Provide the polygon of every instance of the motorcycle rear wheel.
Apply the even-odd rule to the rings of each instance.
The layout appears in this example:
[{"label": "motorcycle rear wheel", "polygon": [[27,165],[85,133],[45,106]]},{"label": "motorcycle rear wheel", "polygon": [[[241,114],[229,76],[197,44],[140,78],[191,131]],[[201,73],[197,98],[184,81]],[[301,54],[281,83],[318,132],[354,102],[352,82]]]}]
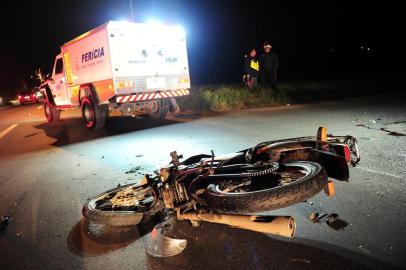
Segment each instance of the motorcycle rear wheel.
[{"label": "motorcycle rear wheel", "polygon": [[[159,201],[155,193],[152,189],[133,184],[127,184],[104,192],[93,197],[87,200],[83,206],[82,213],[85,219],[91,222],[112,226],[124,226],[135,225],[141,222],[145,214],[146,215],[152,216],[158,211]],[[145,194],[145,199],[138,201],[138,205],[123,206],[117,205],[113,205],[112,200],[118,193],[128,189],[132,189],[132,195],[136,196],[140,194]]]},{"label": "motorcycle rear wheel", "polygon": [[[207,191],[202,194],[204,199],[211,209],[222,213],[252,213],[269,211],[289,206],[301,202],[305,201],[320,192],[326,186],[328,179],[326,172],[321,165],[313,162],[298,162],[280,164],[278,169],[272,174],[256,178],[246,179],[227,179],[213,183],[208,183]],[[245,185],[243,181],[247,181]]]}]

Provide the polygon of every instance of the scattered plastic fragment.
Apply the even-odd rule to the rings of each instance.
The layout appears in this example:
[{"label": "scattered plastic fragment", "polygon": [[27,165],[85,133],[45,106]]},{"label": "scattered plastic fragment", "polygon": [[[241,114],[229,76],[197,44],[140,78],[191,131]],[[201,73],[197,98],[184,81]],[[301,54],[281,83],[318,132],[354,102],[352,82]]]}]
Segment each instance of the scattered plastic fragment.
[{"label": "scattered plastic fragment", "polygon": [[339,218],[338,215],[339,214],[332,214],[328,215],[326,222],[327,225],[331,228],[338,231],[339,230],[344,230],[344,228],[348,226],[348,223],[345,221]]},{"label": "scattered plastic fragment", "polygon": [[9,216],[1,216],[0,221],[0,231],[4,230],[12,221],[12,218]]}]

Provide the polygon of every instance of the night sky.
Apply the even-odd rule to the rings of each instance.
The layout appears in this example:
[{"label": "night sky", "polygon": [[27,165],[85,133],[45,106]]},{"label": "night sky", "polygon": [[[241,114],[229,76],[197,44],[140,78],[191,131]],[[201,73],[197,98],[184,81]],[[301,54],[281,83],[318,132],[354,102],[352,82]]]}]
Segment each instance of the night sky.
[{"label": "night sky", "polygon": [[[254,47],[261,52],[261,45],[264,40],[270,41],[281,60],[279,75],[283,80],[348,76],[373,76],[393,74],[403,74],[405,44],[402,40],[404,32],[404,11],[396,1],[376,2],[372,1],[207,1],[177,0],[173,1],[153,0],[133,0],[133,6],[135,21],[142,22],[154,17],[165,23],[184,25],[187,35],[192,84],[199,84],[237,81],[241,79],[243,55],[249,48]],[[79,35],[110,20],[123,20],[130,19],[129,0],[78,0],[60,1],[53,0],[33,1],[14,0],[1,2],[1,64],[0,93],[12,88],[17,80],[30,74],[35,68],[42,67],[49,70],[52,66],[54,57],[59,53],[59,46]]]}]

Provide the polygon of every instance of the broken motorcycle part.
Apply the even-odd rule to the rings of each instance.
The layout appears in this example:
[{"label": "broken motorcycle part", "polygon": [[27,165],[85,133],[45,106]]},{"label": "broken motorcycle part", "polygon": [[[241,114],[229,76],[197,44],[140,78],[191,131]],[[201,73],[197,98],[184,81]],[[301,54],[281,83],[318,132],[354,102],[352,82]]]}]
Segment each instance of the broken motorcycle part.
[{"label": "broken motorcycle part", "polygon": [[[344,181],[349,179],[349,166],[356,166],[360,160],[356,139],[351,136],[335,136],[328,134],[326,128],[320,127],[316,136],[302,137],[264,142],[229,155],[215,156],[214,152],[193,156],[182,161],[182,156],[175,151],[171,152],[171,162],[157,170],[155,174],[145,176],[139,184],[129,184],[107,191],[87,200],[83,208],[83,215],[88,221],[113,226],[122,226],[138,224],[145,217],[162,217],[165,222],[160,224],[145,238],[148,254],[161,257],[173,256],[183,251],[187,244],[186,240],[174,238],[170,231],[171,225],[175,220],[188,220],[196,227],[202,222],[217,223],[243,229],[289,237],[293,237],[296,227],[294,217],[257,216],[256,213],[278,209],[306,201],[324,189],[330,196],[335,194],[334,185],[329,179]],[[327,224],[333,228],[346,226],[338,218],[328,217]],[[311,215],[312,222],[319,222],[325,215]]]},{"label": "broken motorcycle part", "polygon": [[182,252],[187,246],[187,240],[183,239],[176,239],[165,235],[167,229],[170,225],[166,222],[160,223],[154,227],[154,228],[149,234],[145,236],[144,241],[146,249],[146,253],[154,257],[167,257],[174,256]]}]

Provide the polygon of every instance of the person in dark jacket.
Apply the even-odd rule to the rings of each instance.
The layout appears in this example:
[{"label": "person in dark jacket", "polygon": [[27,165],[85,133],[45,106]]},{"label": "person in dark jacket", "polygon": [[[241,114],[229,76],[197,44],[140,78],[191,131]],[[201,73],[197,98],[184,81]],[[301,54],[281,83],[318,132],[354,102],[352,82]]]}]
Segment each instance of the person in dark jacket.
[{"label": "person in dark jacket", "polygon": [[243,77],[243,81],[246,82],[247,86],[251,89],[253,89],[257,87],[258,82],[259,70],[260,70],[259,66],[259,62],[256,56],[256,50],[252,48],[249,52],[249,55],[245,55],[244,68],[245,73]]},{"label": "person in dark jacket", "polygon": [[264,85],[269,85],[273,88],[275,89],[276,87],[276,78],[277,70],[279,66],[279,59],[277,55],[275,53],[271,52],[272,48],[271,44],[265,41],[264,46],[264,52],[260,57],[260,61],[259,61],[261,68],[261,83]]}]

